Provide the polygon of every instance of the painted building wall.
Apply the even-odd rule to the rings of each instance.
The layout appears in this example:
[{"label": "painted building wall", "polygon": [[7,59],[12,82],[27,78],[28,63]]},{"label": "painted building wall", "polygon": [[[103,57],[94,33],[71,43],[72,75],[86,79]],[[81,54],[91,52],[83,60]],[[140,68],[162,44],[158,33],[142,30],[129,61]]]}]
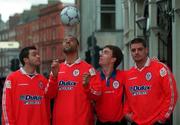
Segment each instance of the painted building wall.
[{"label": "painted building wall", "polygon": [[81,43],[81,57],[84,57],[85,59],[85,55],[84,54],[88,47],[87,44],[87,40],[93,33],[97,40],[97,45],[101,47],[105,46],[107,44],[111,44],[119,46],[121,49],[123,45],[123,19],[122,4],[122,0],[115,0],[115,16],[116,20],[115,29],[112,31],[105,31],[101,30],[101,25],[100,4],[100,0],[82,0],[78,2],[80,3],[81,19],[80,35]]}]

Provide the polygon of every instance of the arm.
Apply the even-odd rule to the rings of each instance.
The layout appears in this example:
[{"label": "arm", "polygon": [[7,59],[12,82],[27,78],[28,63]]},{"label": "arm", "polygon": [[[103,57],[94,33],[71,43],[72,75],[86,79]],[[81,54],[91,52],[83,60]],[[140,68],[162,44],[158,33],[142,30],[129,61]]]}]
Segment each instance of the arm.
[{"label": "arm", "polygon": [[3,92],[2,101],[2,124],[4,125],[8,124],[9,125],[14,125],[15,123],[14,113],[15,114],[13,111],[13,84],[12,86],[13,82],[13,79],[10,75],[6,80],[4,84]]},{"label": "arm", "polygon": [[59,68],[59,64],[58,60],[53,60],[52,64],[51,65],[51,71],[49,79],[47,85],[45,89],[45,93],[48,97],[52,98],[56,96],[58,91],[58,76]]},{"label": "arm", "polygon": [[133,117],[132,119],[133,115],[133,112],[131,111],[127,97],[127,94],[125,93],[124,107],[124,116],[126,119],[127,120],[130,122],[133,122]]},{"label": "arm", "polygon": [[90,68],[88,73],[84,73],[83,75],[83,79],[82,83],[85,90],[89,95],[91,99],[96,100],[98,99],[101,94],[101,86],[100,81],[99,81],[96,73],[94,69],[95,68]]},{"label": "arm", "polygon": [[128,92],[126,90],[126,85],[127,77],[127,73],[125,70],[123,76],[124,74],[123,78],[124,77],[123,81],[125,82],[123,82],[124,88],[124,109],[123,110],[125,119],[129,121],[129,122],[133,122],[133,113],[130,107],[128,97]]},{"label": "arm", "polygon": [[90,82],[90,86],[89,87],[90,91],[90,95],[91,99],[95,100],[96,101],[99,99],[102,94],[102,90],[101,81],[99,80],[97,75],[99,74],[96,75],[92,77],[91,76]]},{"label": "arm", "polygon": [[173,111],[177,101],[177,95],[178,95],[177,93],[176,82],[173,75],[167,66],[163,65],[165,66],[161,67],[160,71],[159,71],[161,79],[161,83],[163,91],[165,96],[164,101],[161,107],[162,110],[158,118],[158,121],[161,123],[165,122],[170,116]]}]

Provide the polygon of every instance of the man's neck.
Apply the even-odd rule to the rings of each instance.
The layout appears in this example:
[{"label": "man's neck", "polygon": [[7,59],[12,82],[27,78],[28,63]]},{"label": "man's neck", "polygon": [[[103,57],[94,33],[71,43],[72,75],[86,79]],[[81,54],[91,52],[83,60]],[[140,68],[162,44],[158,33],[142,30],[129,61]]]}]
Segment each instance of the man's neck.
[{"label": "man's neck", "polygon": [[36,69],[36,67],[32,67],[28,65],[25,65],[23,68],[27,74],[31,74],[35,73]]},{"label": "man's neck", "polygon": [[136,62],[136,65],[138,69],[142,69],[145,65],[148,58],[146,57],[145,59],[138,62]]},{"label": "man's neck", "polygon": [[78,58],[78,54],[70,54],[66,55],[66,63],[70,65],[74,63],[79,57]]},{"label": "man's neck", "polygon": [[114,70],[112,65],[108,65],[110,66],[102,66],[102,70],[105,76],[108,77],[112,74],[113,70]]}]

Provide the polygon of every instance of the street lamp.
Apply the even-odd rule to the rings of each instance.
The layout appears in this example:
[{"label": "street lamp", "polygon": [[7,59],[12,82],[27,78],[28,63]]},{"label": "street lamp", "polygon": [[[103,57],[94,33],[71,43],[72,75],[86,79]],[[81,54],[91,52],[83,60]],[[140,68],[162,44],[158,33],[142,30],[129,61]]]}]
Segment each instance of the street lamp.
[{"label": "street lamp", "polygon": [[146,29],[147,19],[147,18],[143,16],[138,18],[137,17],[136,22],[137,24],[140,29]]},{"label": "street lamp", "polygon": [[174,12],[176,12],[180,17],[180,8],[176,8],[175,10],[174,8]]}]

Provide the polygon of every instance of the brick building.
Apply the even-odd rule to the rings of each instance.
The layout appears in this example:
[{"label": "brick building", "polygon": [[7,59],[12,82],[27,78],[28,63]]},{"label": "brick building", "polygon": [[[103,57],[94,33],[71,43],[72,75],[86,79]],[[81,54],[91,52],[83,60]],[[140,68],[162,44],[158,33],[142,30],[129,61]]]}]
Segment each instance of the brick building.
[{"label": "brick building", "polygon": [[35,45],[39,50],[41,58],[41,61],[40,72],[44,74],[49,74],[50,68],[51,63],[53,59],[56,59],[63,60],[64,58],[62,50],[62,40],[64,36],[64,28],[61,24],[59,14],[64,5],[60,2],[54,2],[42,7],[37,11],[36,10],[33,14],[32,8],[29,12],[25,12],[30,15],[28,16],[24,16],[25,20],[25,22],[23,18],[20,22],[20,23],[16,28],[17,35],[16,38],[20,42],[21,48],[31,45]]},{"label": "brick building", "polygon": [[42,65],[40,70],[41,70],[43,74],[49,73],[50,67],[50,65],[53,59],[56,59],[63,60],[64,58],[62,50],[62,40],[64,36],[64,28],[62,24],[61,26],[60,18],[59,14],[62,8],[63,8],[63,4],[61,2],[57,2],[57,3],[48,4],[48,6],[40,10],[39,21],[39,40],[38,44],[40,52],[42,59]]}]

